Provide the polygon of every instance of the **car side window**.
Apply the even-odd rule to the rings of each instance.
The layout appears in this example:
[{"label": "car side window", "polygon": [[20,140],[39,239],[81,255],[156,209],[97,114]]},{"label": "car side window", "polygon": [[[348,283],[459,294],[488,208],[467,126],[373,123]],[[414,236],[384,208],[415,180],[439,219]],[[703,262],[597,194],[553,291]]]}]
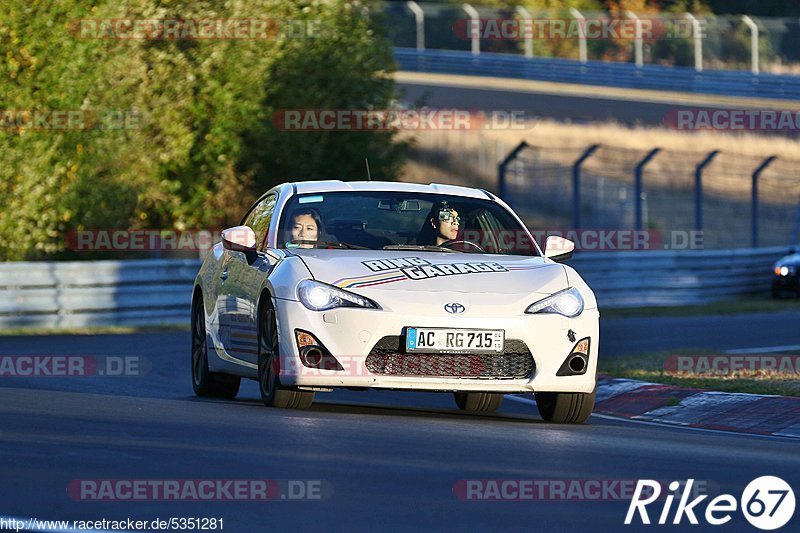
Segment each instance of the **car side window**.
[{"label": "car side window", "polygon": [[262,200],[253,208],[244,221],[244,225],[250,227],[254,232],[256,237],[257,249],[263,251],[265,247],[265,243],[268,231],[273,214],[277,198],[277,194],[271,194]]}]

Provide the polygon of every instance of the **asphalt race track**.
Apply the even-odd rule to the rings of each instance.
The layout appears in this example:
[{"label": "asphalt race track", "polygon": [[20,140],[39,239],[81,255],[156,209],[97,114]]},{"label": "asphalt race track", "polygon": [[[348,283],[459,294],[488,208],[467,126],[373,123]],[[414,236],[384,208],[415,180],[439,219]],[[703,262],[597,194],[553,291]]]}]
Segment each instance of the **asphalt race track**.
[{"label": "asphalt race track", "polygon": [[717,350],[721,353],[730,350],[752,349],[754,353],[765,352],[764,348],[793,347],[793,352],[799,352],[800,338],[800,304],[797,311],[790,312],[712,316],[667,317],[651,318],[601,318],[601,357],[612,357],[616,355],[631,355],[685,349]]},{"label": "asphalt race track", "polygon": [[[636,125],[657,126],[662,125],[669,112],[685,109],[687,105],[646,102],[633,102],[619,99],[585,96],[522,93],[511,90],[484,89],[457,87],[445,87],[399,83],[398,87],[404,92],[404,101],[410,104],[420,101],[433,108],[453,108],[488,111],[500,109],[522,111],[528,116],[567,120],[579,123],[612,121],[627,125]],[[703,109],[699,105],[692,109]]]},{"label": "asphalt race track", "polygon": [[[668,117],[674,117],[678,111],[684,110],[751,109],[755,104],[747,100],[723,99],[719,101],[700,95],[642,95],[636,91],[610,90],[601,87],[581,86],[579,90],[559,88],[558,84],[546,85],[526,88],[519,85],[522,80],[509,80],[510,87],[497,86],[497,80],[489,79],[483,85],[480,77],[457,77],[453,80],[445,80],[432,75],[429,80],[421,73],[400,73],[397,85],[401,92],[403,104],[415,107],[423,105],[435,108],[455,108],[491,112],[501,110],[522,111],[527,118],[546,118],[577,123],[614,122],[630,126],[665,126]],[[757,104],[765,109],[776,106],[774,102]]]},{"label": "asphalt race track", "polygon": [[[223,518],[225,531],[295,530],[299,528],[350,530],[495,530],[558,531],[651,530],[664,528],[622,525],[629,501],[463,501],[463,480],[603,480],[607,482],[648,478],[664,480],[702,479],[712,492],[732,493],[738,499],[748,482],[763,475],[778,475],[795,487],[800,486],[800,455],[797,441],[666,427],[593,417],[587,425],[566,427],[542,423],[532,405],[506,399],[498,414],[484,416],[459,413],[450,394],[345,391],[323,394],[309,411],[284,411],[262,407],[255,382],[244,382],[238,399],[231,401],[198,399],[192,395],[189,374],[189,332],[162,332],[130,335],[0,337],[0,355],[45,355],[137,356],[152,366],[140,377],[5,378],[0,381],[0,452],[2,456],[2,516],[68,520],[190,517]],[[258,479],[319,481],[324,498],[307,501],[79,501],[66,492],[71,481],[88,479]],[[781,330],[794,332],[774,341],[798,343],[797,313],[784,313],[759,321],[749,317],[603,320],[603,352],[609,356],[662,340],[662,347],[678,339],[713,346],[714,338],[736,343],[743,319],[752,339],[767,339]],[[722,530],[753,530],[739,512]],[[653,504],[650,518],[657,520],[662,504]],[[674,328],[691,323],[685,335]]]}]

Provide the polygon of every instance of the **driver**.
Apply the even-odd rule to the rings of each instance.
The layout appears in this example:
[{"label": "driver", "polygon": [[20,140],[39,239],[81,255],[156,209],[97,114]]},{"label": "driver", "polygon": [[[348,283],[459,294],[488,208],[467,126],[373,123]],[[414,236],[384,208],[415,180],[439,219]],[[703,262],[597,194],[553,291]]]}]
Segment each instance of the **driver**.
[{"label": "driver", "polygon": [[418,244],[439,246],[446,242],[457,238],[460,227],[461,218],[457,210],[453,207],[449,205],[447,201],[442,201],[434,204],[429,212],[418,239]]}]

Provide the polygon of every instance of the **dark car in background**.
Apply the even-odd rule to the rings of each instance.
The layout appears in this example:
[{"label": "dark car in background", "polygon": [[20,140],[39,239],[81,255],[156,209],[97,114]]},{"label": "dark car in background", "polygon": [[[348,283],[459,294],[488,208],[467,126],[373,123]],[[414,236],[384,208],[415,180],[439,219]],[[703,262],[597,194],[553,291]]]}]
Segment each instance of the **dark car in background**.
[{"label": "dark car in background", "polygon": [[793,248],[792,253],[782,258],[776,262],[773,268],[772,291],[773,298],[781,298],[784,294],[791,293],[800,296],[800,284],[799,280],[800,266],[800,250]]}]

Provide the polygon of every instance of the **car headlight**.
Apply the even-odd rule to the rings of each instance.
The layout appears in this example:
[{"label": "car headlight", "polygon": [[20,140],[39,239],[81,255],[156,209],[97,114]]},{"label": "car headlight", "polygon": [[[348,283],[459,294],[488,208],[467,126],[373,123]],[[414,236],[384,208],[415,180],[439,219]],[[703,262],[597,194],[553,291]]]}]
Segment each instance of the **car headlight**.
[{"label": "car headlight", "polygon": [[570,288],[554,294],[535,303],[528,307],[525,312],[528,314],[547,313],[554,313],[571,318],[580,315],[584,309],[584,301],[579,291],[575,288]]},{"label": "car headlight", "polygon": [[315,311],[322,311],[340,307],[353,307],[374,309],[378,309],[377,304],[369,299],[337,288],[327,284],[311,280],[303,280],[298,284],[297,291],[300,302],[309,309]]}]

